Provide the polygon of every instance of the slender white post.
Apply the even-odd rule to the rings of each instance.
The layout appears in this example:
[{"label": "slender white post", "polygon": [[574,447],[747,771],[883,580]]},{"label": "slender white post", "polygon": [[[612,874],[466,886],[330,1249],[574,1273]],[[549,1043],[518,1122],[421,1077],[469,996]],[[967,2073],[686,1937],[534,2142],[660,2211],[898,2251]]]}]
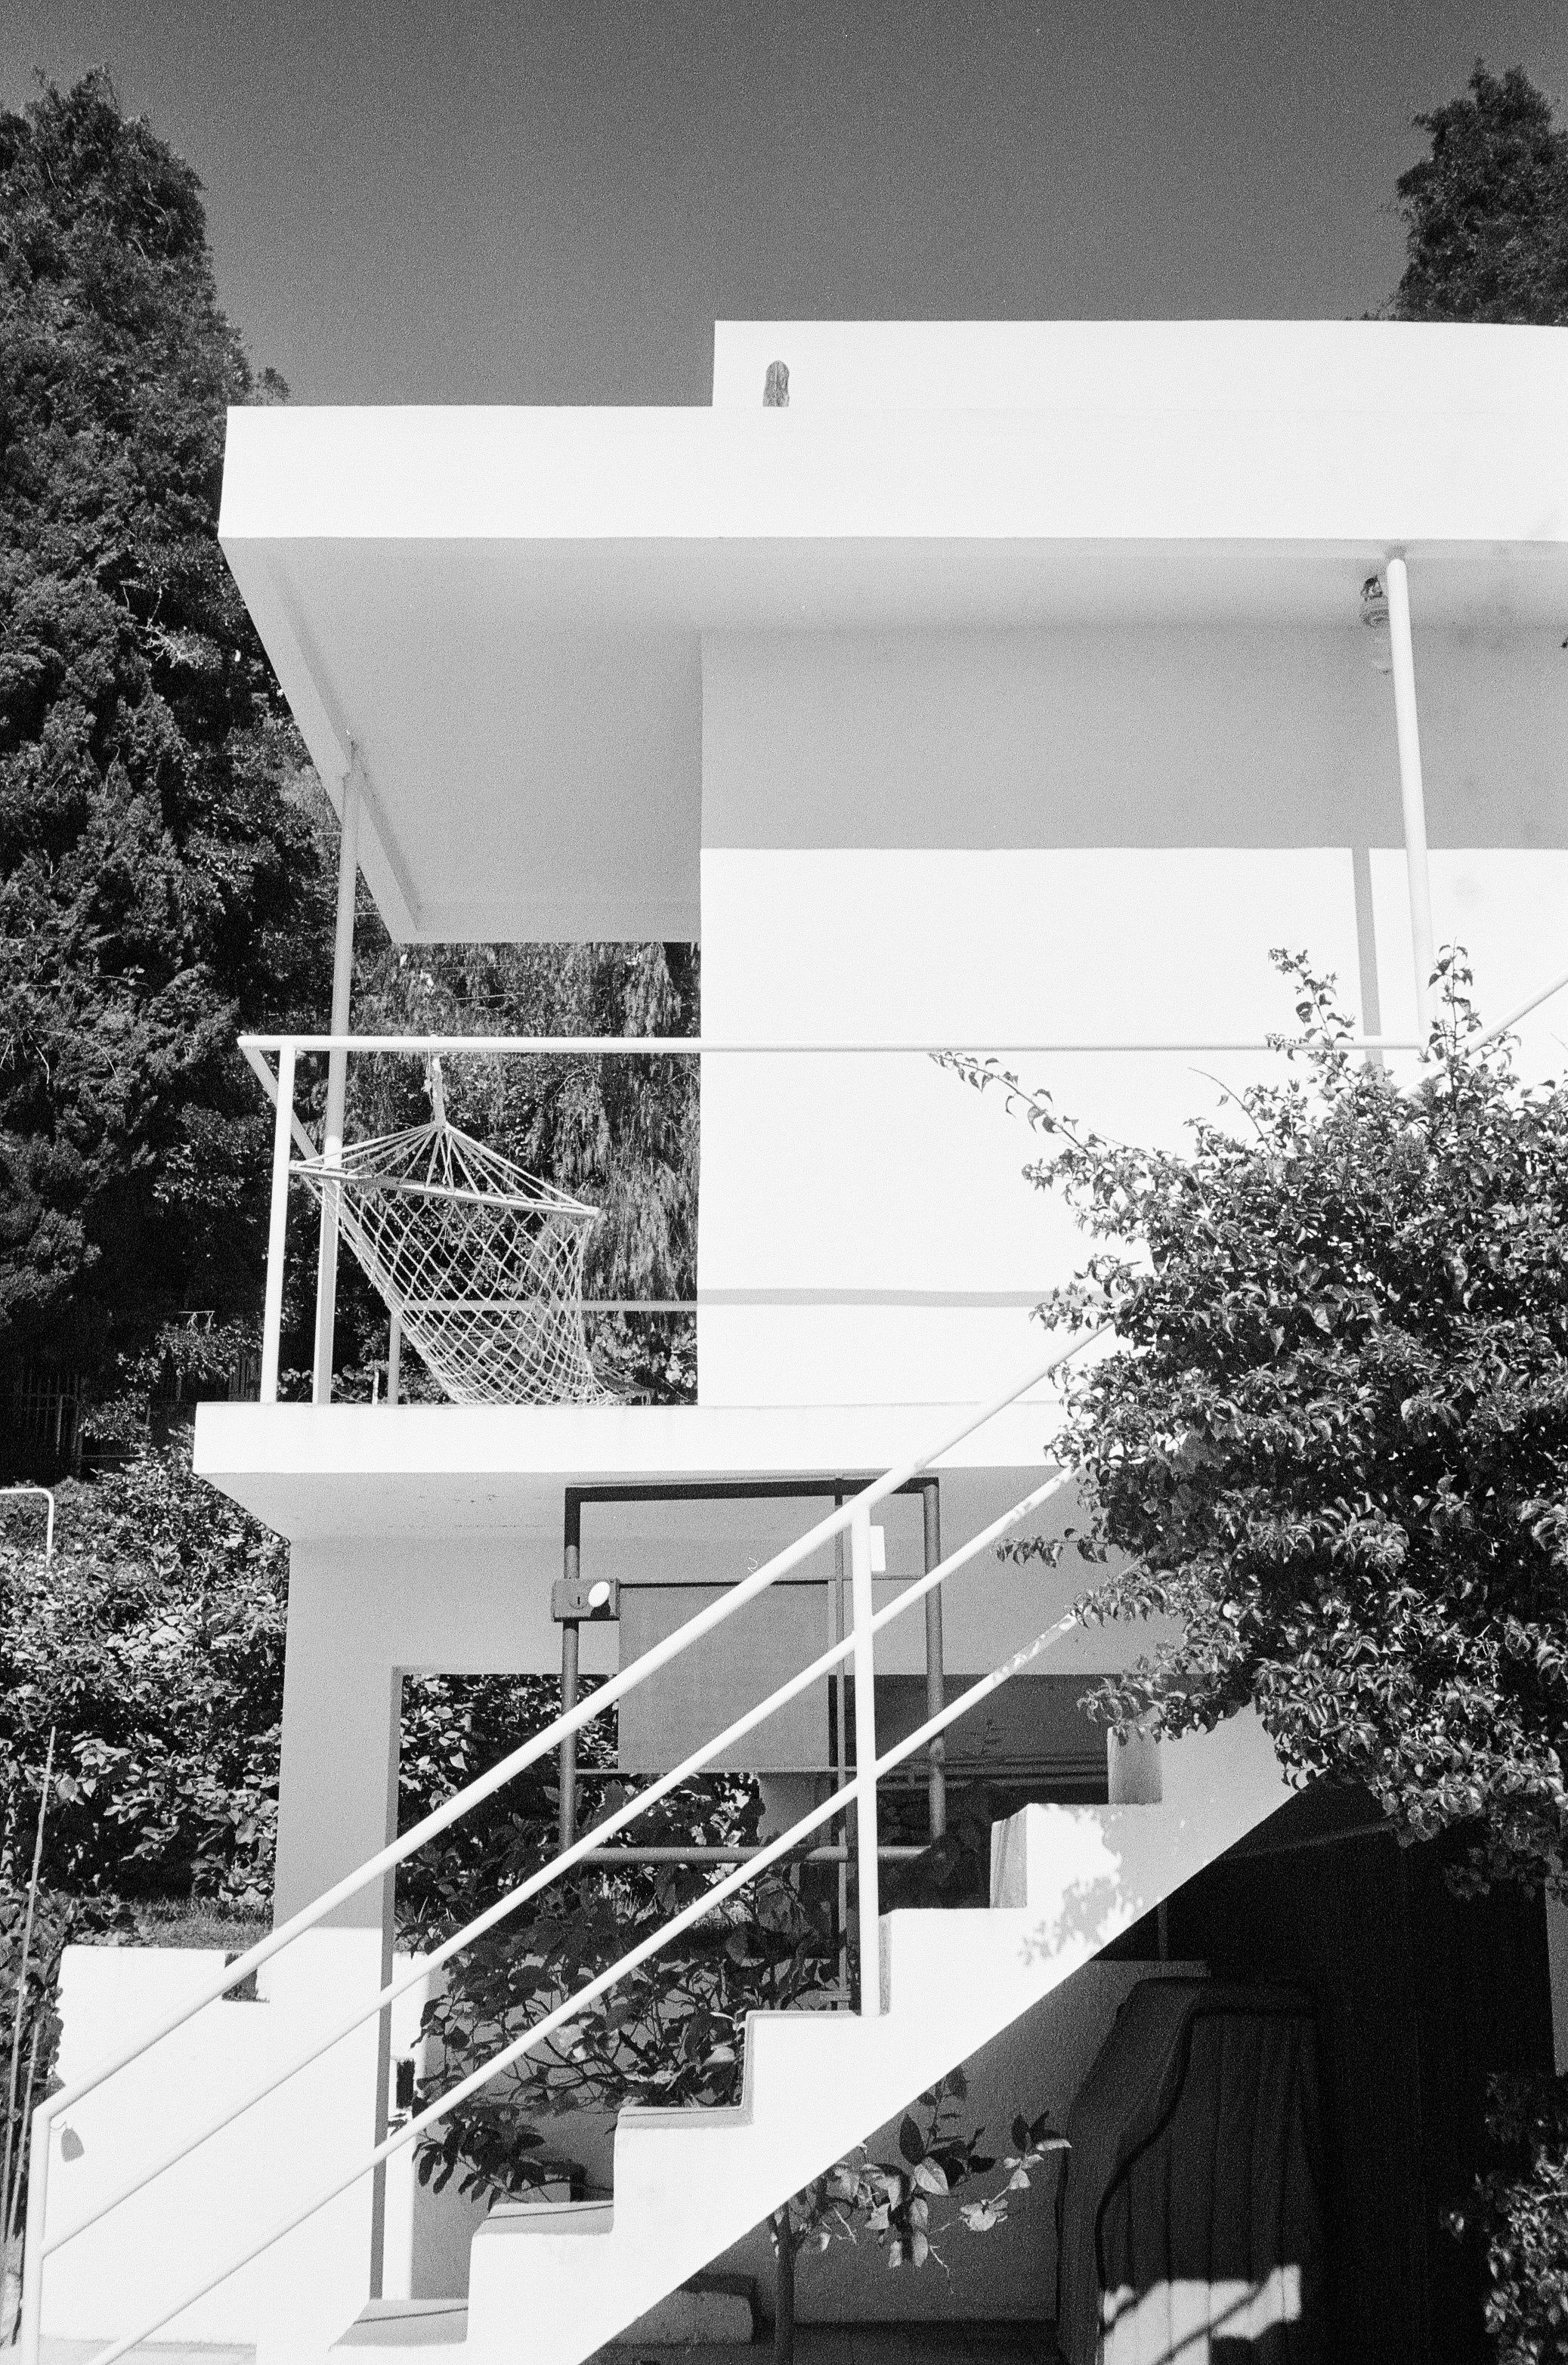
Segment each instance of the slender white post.
[{"label": "slender white post", "polygon": [[400,1382],[400,1358],[402,1321],[401,1308],[394,1305],[390,1311],[389,1328],[386,1403],[393,1407],[398,1404]]},{"label": "slender white post", "polygon": [[860,2012],[867,2018],[881,2012],[876,1728],[874,1687],[874,1647],[870,1506],[857,1503],[850,1526],[857,1777],[857,1920],[860,1956]]},{"label": "slender white post", "polygon": [[296,1054],[292,1044],[286,1044],[279,1052],[267,1261],[265,1285],[260,1395],[262,1404],[275,1404],[277,1397],[290,1155],[292,1141]]},{"label": "slender white post", "polygon": [[1406,563],[1402,555],[1389,559],[1386,577],[1405,841],[1417,1000],[1417,1032],[1424,1039],[1429,1024],[1431,975],[1435,958],[1423,787]]},{"label": "slender white post", "polygon": [[[349,1031],[356,887],[359,814],[359,784],[356,758],[343,776],[331,1006],[331,1034],[343,1035]],[[339,1216],[335,1185],[323,1189],[319,1237],[313,1402],[328,1404],[331,1395]],[[323,1150],[324,1161],[329,1166],[341,1162],[346,1090],[346,1051],[330,1052]]]},{"label": "slender white post", "polygon": [[41,2328],[41,2307],[48,2183],[54,2130],[46,2108],[33,2114],[28,2164],[28,2191],[24,2236],[24,2275],[17,2333],[19,2365],[39,2365]]}]

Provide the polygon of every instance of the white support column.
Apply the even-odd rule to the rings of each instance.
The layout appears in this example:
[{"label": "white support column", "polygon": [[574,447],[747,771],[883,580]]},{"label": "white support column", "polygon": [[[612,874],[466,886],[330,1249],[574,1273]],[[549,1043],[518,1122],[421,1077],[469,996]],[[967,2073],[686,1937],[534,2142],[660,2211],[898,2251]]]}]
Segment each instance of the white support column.
[{"label": "white support column", "polygon": [[870,1512],[863,1504],[855,1510],[850,1526],[857,1777],[857,1923],[860,1955],[860,2013],[866,2017],[879,2016],[881,2010],[879,1933],[879,1838],[876,1779],[877,1749],[874,1680],[873,1594]]},{"label": "white support column", "polygon": [[1424,1038],[1429,1023],[1430,1004],[1429,981],[1435,959],[1423,786],[1406,562],[1401,555],[1390,558],[1386,572],[1392,661],[1417,1003],[1417,1033]]},{"label": "white support column", "polygon": [[267,1263],[265,1283],[262,1359],[259,1397],[263,1405],[277,1401],[281,1320],[294,1100],[296,1055],[292,1043],[283,1045],[279,1054]]},{"label": "white support column", "polygon": [[[359,816],[358,755],[354,755],[343,777],[333,973],[330,1032],[337,1036],[349,1029],[353,944]],[[314,1403],[330,1402],[334,1340],[338,1216],[336,1198],[330,1191],[323,1194],[320,1219],[313,1392]],[[330,1052],[323,1151],[326,1165],[341,1161],[346,1092],[346,1052]]]}]

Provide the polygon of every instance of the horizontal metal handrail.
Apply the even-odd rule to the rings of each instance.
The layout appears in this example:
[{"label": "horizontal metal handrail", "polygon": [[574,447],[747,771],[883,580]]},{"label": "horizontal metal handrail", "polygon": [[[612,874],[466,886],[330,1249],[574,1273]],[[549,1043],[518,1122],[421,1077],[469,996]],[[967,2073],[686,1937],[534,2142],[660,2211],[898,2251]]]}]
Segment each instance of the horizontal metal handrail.
[{"label": "horizontal metal handrail", "polygon": [[[713,1037],[389,1035],[323,1034],[276,1035],[246,1033],[236,1039],[246,1057],[290,1048],[297,1053],[405,1056],[564,1057],[624,1056],[670,1058],[733,1057],[893,1056],[941,1057],[1220,1053],[1271,1051],[1290,1039],[1282,1035],[1218,1038],[1067,1038],[994,1042],[973,1035],[962,1037],[839,1039],[717,1037]],[[1347,1051],[1418,1051],[1426,1048],[1420,1039],[1377,1034],[1344,1037],[1333,1047]]]},{"label": "horizontal metal handrail", "polygon": [[[373,1998],[355,2007],[283,2068],[276,2071],[151,2167],[118,2188],[65,2230],[43,2242],[40,2256],[48,2259],[268,2098],[370,2019],[390,2007],[480,1937],[484,1936],[570,1869],[610,1853],[603,1844],[835,1669],[854,1650],[854,1634],[847,1634],[757,1704],[587,1832],[387,1984]],[[875,1614],[870,1625],[874,1637],[1059,1492],[1073,1474],[1059,1471],[980,1531]],[[708,1852],[689,1849],[666,1852],[684,1860],[699,1861]],[[231,1982],[238,1966],[230,1966],[225,1971]]]},{"label": "horizontal metal handrail", "polygon": [[[92,2358],[88,2365],[117,2365],[119,2359],[317,2214],[561,2028],[578,2020],[598,1999],[687,1930],[716,1911],[765,1869],[795,1852],[809,1833],[855,1804],[861,1789],[858,1775],[798,1820],[789,1830],[680,1911],[461,2080],[388,2135],[355,2164],[257,2239],[247,2250]],[[874,1761],[873,1775],[878,1779],[921,1748],[1072,1630],[1079,1620],[1070,1611]],[[862,1939],[861,1986],[869,1975],[879,1978],[879,1960],[868,1967]]]}]

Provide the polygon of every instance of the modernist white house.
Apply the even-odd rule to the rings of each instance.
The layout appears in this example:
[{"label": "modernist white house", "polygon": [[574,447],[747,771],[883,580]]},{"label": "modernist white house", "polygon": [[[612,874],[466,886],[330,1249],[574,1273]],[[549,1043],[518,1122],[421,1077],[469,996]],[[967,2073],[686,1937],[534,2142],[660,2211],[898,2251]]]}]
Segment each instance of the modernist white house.
[{"label": "modernist white house", "polygon": [[[209,1956],[98,1952],[68,1964],[62,2096],[39,2115],[23,2335],[199,2338],[259,2341],[269,2361],[431,2339],[536,2365],[577,2365],[750,2235],[769,2211],[965,2059],[1066,2111],[1133,1987],[1204,1967],[1104,1952],[1282,1806],[1286,1791],[1256,1722],[1088,1769],[1071,1698],[1148,1635],[1056,1628],[1075,1580],[996,1561],[994,1541],[1070,1516],[1071,1478],[1052,1464],[1054,1353],[1030,1310],[1083,1254],[1070,1220],[1020,1181],[1027,1137],[924,1055],[992,1048],[1106,1132],[1166,1140],[1270,1062],[1264,1037],[1294,1023],[1270,947],[1304,947],[1337,973],[1372,1054],[1413,1062],[1434,945],[1467,946],[1486,1018],[1505,1020],[1561,969],[1568,894],[1568,331],[1327,324],[721,326],[711,409],[238,410],[230,420],[220,538],[343,827],[338,985],[319,1037],[248,1044],[279,1113],[263,1401],[201,1407],[196,1467],[292,1545],[275,1937],[260,1954],[255,2003],[218,2001],[234,1970]],[[754,2021],[737,2113],[624,2113],[604,2153],[600,2197],[419,2230],[389,2065],[413,2045],[426,1972],[393,1962],[391,1911],[399,1682],[406,1670],[553,1670],[614,1677],[624,1764],[662,1779],[693,1756],[760,1773],[778,1845],[852,1843],[866,1973],[842,2010]],[[341,1160],[355,863],[398,940],[700,939],[702,987],[698,1403],[331,1402],[332,1260],[321,1268],[315,1402],[275,1402],[289,1162]],[[995,1832],[990,1911],[878,1912],[878,1786],[935,1779],[928,1747],[1012,1662],[1031,1799]],[[1104,2354],[1207,2356],[1210,2326],[1251,2338],[1305,2305],[1298,2260],[1263,2277],[1121,2295]],[[877,2305],[1046,2316],[1057,2236],[1044,2195],[1023,2244],[1037,2301],[996,2252]],[[289,1129],[296,1082],[330,1062],[327,1144]],[[1553,1069],[1562,1015],[1543,999],[1518,1023],[1522,1060]],[[844,1667],[857,1671],[848,1752],[832,1725]],[[525,1317],[471,1283],[497,1332]],[[411,1353],[421,1314],[392,1306]]]}]

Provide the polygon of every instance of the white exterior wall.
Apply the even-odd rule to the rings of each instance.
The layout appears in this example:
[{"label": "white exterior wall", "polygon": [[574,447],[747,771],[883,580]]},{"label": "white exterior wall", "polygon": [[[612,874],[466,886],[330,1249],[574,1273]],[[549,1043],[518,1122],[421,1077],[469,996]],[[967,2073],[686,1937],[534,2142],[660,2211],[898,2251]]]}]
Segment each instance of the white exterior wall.
[{"label": "white exterior wall", "polygon": [[[1292,996],[1267,957],[1284,944],[1338,974],[1344,1008],[1365,1026],[1412,1028],[1414,1002],[1391,687],[1374,669],[1348,584],[1344,629],[1114,623],[1056,633],[712,635],[703,648],[703,1030],[731,1039],[1226,1039],[1294,1030]],[[990,1391],[1039,1340],[1025,1309],[985,1301],[1035,1295],[1077,1270],[1086,1247],[1065,1210],[1020,1182],[1039,1138],[924,1060],[882,1058],[709,1059],[703,1075],[699,1381],[705,1404],[948,1401]],[[1417,656],[1438,941],[1462,939],[1494,1016],[1562,965],[1568,826],[1553,768],[1568,725],[1568,667],[1552,634],[1418,633]],[[1225,1096],[1279,1063],[1235,1053],[1012,1060],[1065,1112],[1115,1138],[1180,1146],[1187,1119],[1222,1114]]]}]

